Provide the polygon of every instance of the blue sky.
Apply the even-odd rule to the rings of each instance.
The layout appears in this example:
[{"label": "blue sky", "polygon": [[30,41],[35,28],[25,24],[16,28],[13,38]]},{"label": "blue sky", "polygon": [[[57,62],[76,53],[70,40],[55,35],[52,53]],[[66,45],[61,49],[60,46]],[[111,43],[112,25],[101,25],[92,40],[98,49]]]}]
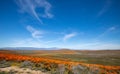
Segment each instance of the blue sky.
[{"label": "blue sky", "polygon": [[120,49],[120,0],[0,0],[0,47],[42,47],[46,48],[53,47],[64,48],[85,49]]}]

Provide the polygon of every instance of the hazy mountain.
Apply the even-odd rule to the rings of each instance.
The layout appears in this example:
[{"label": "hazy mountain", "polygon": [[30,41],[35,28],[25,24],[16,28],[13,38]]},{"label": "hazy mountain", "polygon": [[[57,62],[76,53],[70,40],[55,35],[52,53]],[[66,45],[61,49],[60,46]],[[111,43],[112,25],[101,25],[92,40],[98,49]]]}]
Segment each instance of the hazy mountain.
[{"label": "hazy mountain", "polygon": [[0,49],[11,50],[55,50],[60,49],[55,47],[49,48],[43,48],[31,47],[3,47],[5,48],[0,48]]}]

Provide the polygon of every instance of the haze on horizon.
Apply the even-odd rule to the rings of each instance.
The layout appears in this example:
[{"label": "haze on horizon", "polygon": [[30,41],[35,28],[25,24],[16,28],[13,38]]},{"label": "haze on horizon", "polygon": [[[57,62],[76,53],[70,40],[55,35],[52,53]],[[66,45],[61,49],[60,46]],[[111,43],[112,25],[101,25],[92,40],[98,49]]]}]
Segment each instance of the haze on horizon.
[{"label": "haze on horizon", "polygon": [[0,0],[0,48],[5,47],[31,47],[48,48],[55,47],[59,48],[88,49],[120,49],[120,0],[68,0],[18,0]]}]

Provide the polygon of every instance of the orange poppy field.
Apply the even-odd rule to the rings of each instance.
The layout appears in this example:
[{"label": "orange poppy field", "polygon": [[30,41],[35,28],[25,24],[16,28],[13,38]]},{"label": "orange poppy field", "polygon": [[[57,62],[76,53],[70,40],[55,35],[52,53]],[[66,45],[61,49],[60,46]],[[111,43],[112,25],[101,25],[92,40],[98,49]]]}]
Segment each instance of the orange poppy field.
[{"label": "orange poppy field", "polygon": [[[120,74],[120,65],[114,65],[114,64],[113,65],[93,64],[93,63],[87,63],[83,61],[75,61],[70,59],[60,58],[58,57],[58,58],[56,57],[56,58],[54,56],[53,57],[49,55],[52,55],[53,53],[51,52],[51,54],[47,54],[48,51],[41,51],[39,50],[39,52],[36,50],[35,52],[32,51],[33,53],[36,53],[37,55],[35,55],[34,54],[33,55],[30,53],[29,54],[27,53],[25,54],[25,51],[24,51],[24,54],[21,53],[17,53],[20,52],[19,50],[18,52],[15,51],[2,51],[0,52],[0,61],[2,61],[2,60],[6,60],[6,61],[13,61],[13,62],[16,62],[18,64],[25,61],[29,61],[33,63],[36,64],[37,67],[42,67],[47,70],[46,71],[53,71],[53,70],[56,71],[57,70],[57,68],[59,69],[60,68],[62,69],[64,65],[65,69],[64,71],[66,71],[67,70],[67,72],[63,72],[62,74],[79,74],[80,72],[76,71],[76,70],[72,70],[76,68],[77,69],[77,67],[78,65],[83,68],[84,70],[81,70],[81,71],[85,71],[82,74],[88,74],[91,73],[91,74]],[[69,50],[66,51],[66,50],[61,50],[61,51],[59,50],[59,51],[54,51],[54,54],[56,53],[57,55],[64,55],[65,56],[65,55],[73,55],[73,54],[76,54],[75,50],[74,52],[70,50],[70,51]],[[82,51],[81,53],[83,52],[85,54],[87,52],[87,53],[91,53],[89,51]],[[38,53],[40,53],[40,52],[44,52],[44,55],[43,54],[41,54],[38,56]],[[37,65],[39,65],[41,62],[42,66],[40,65],[40,66],[37,66]],[[56,72],[56,74],[61,74]],[[118,55],[118,51],[117,51],[117,55]],[[51,74],[55,74],[55,73],[51,73]],[[62,54],[62,52],[65,52]],[[73,71],[76,71],[76,72],[73,72]],[[38,52],[37,54],[36,51]],[[115,61],[114,63],[117,62]],[[12,52],[14,52],[13,54]],[[116,57],[119,58],[119,57]],[[78,52],[77,50],[76,50]],[[97,53],[96,51],[95,51]],[[114,52],[112,51],[112,52]],[[42,55],[40,56],[40,55]],[[88,73],[88,72],[90,72]],[[29,51],[29,50],[28,50]],[[50,50],[49,50],[50,51]],[[52,50],[51,51],[52,51]],[[80,51],[79,51],[80,52]],[[45,53],[46,52],[46,53]],[[102,60],[102,59],[101,59]],[[12,63],[13,64],[13,63]],[[18,66],[18,65],[17,66]],[[79,70],[80,71],[80,70]],[[88,72],[87,72],[88,71]],[[87,72],[87,73],[86,72]]]}]

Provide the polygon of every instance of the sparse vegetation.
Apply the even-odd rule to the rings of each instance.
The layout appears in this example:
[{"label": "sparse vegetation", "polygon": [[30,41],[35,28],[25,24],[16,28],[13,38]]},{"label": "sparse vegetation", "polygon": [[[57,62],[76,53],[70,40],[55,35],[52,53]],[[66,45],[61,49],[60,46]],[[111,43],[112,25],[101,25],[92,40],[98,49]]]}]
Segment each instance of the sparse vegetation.
[{"label": "sparse vegetation", "polygon": [[10,62],[9,62],[5,60],[1,60],[0,63],[0,68],[3,68],[11,66]]},{"label": "sparse vegetation", "polygon": [[[85,56],[86,55],[82,56],[79,55],[82,55],[78,53],[70,54],[60,54],[50,55],[50,53],[48,59],[46,55],[41,57],[40,55],[40,57],[20,55],[21,54],[5,53],[1,53],[0,56],[0,68],[3,68],[13,66],[17,66],[21,68],[25,71],[28,69],[37,71],[41,71],[49,74],[119,74],[120,70],[120,66],[119,65],[113,66],[115,64],[113,64],[109,66],[109,65],[107,66],[102,63],[101,64],[101,65],[96,63],[91,61],[90,60],[91,59],[97,60],[97,57],[99,62],[100,58],[100,56],[90,56],[87,57],[88,54],[89,56],[89,53]],[[4,72],[6,73],[13,74],[17,72],[13,70],[8,71],[10,72]],[[84,59],[88,60],[86,63],[85,61],[77,60],[73,60],[76,59]],[[89,63],[94,63],[96,64],[88,64],[88,61],[90,61],[91,62]],[[108,58],[113,57],[109,55]],[[120,57],[114,56],[115,57],[119,58]],[[103,57],[101,60],[104,60]],[[103,54],[102,56],[104,56]],[[115,61],[114,63],[116,63]]]}]

